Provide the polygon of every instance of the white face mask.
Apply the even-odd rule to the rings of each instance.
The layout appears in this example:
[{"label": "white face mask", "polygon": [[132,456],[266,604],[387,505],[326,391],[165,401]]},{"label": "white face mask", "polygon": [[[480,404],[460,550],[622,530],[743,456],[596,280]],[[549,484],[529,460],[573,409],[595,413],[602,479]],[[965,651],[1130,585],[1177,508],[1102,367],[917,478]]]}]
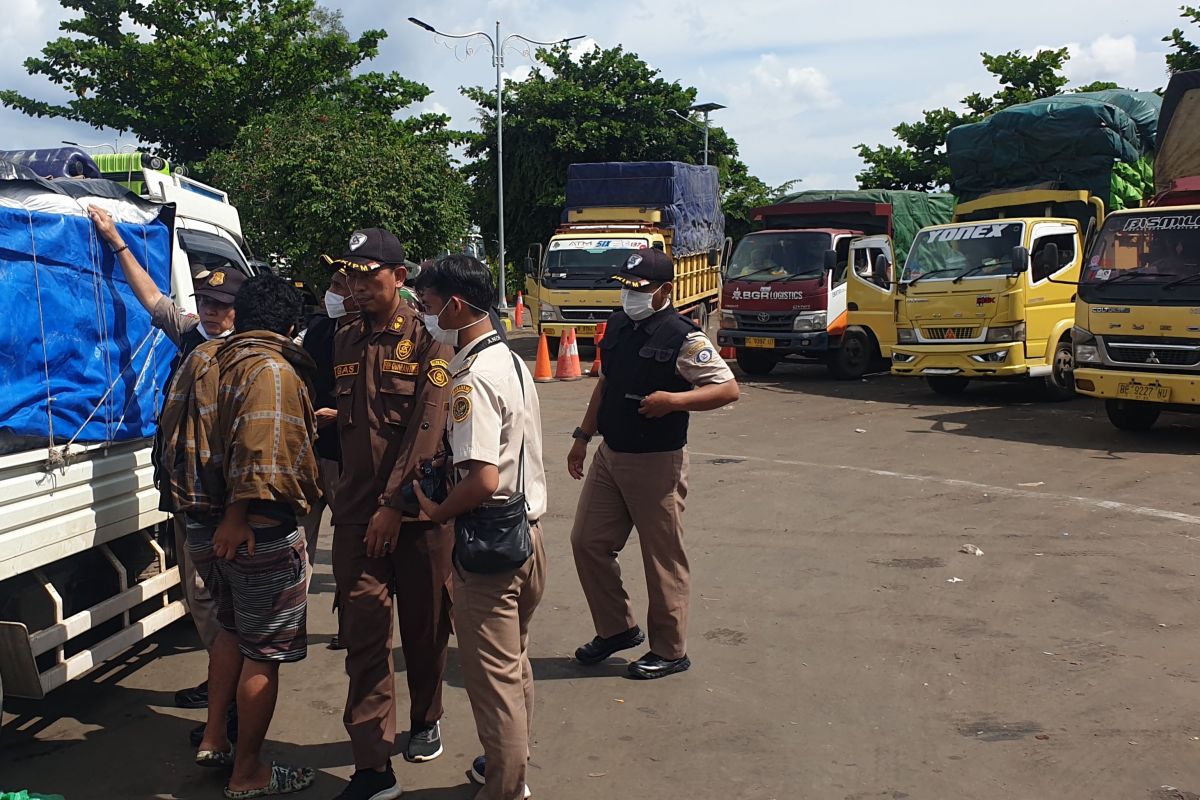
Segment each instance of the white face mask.
[{"label": "white face mask", "polygon": [[345,303],[346,298],[331,291],[326,291],[324,299],[324,303],[328,318],[335,319],[343,317],[348,313]]},{"label": "white face mask", "polygon": [[208,333],[202,321],[197,328],[200,334],[204,340],[209,341],[216,339],[221,339],[229,337],[233,332],[232,328],[214,336]]},{"label": "white face mask", "polygon": [[[440,324],[440,315],[447,309],[448,303],[437,315],[427,314],[422,315],[426,327],[432,337],[439,342],[451,346],[458,346],[458,333],[465,328],[475,324],[475,321],[454,329],[445,329]],[[463,300],[464,304],[486,315],[487,312]]]},{"label": "white face mask", "polygon": [[642,321],[661,309],[655,309],[653,305],[654,301],[654,292],[637,292],[627,288],[621,288],[621,301],[623,310],[633,321]]}]

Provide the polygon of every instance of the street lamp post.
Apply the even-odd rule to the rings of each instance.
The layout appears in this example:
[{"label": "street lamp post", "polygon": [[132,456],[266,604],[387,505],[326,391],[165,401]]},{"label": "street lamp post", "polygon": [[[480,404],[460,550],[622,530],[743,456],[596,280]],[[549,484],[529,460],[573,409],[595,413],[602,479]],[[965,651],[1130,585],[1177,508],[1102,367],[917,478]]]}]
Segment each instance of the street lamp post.
[{"label": "street lamp post", "polygon": [[498,308],[506,310],[505,281],[504,195],[503,162],[503,114],[502,91],[502,71],[504,67],[504,52],[510,40],[517,39],[535,46],[552,46],[571,42],[583,38],[583,36],[574,36],[552,41],[544,41],[534,40],[519,34],[511,34],[501,39],[501,24],[498,20],[495,25],[495,36],[483,31],[478,31],[461,34],[448,34],[414,17],[408,17],[410,22],[430,32],[448,39],[469,39],[478,36],[486,40],[491,48],[496,77],[497,166],[498,233],[499,269]]},{"label": "street lamp post", "polygon": [[703,113],[703,123],[702,125],[670,108],[670,112],[682,120],[703,128],[704,132],[704,158],[703,162],[706,167],[709,162],[709,116],[711,112],[727,108],[720,104],[711,102],[692,106],[689,110]]}]

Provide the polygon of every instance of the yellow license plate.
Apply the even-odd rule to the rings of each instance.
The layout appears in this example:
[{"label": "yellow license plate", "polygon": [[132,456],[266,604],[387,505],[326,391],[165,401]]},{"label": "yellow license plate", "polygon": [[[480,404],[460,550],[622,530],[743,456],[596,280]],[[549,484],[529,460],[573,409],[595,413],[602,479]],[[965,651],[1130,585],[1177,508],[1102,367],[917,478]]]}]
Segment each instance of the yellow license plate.
[{"label": "yellow license plate", "polygon": [[745,341],[747,348],[763,348],[768,349],[776,347],[774,338],[753,337],[747,337]]},{"label": "yellow license plate", "polygon": [[1158,385],[1128,382],[1117,384],[1117,396],[1124,399],[1158,402],[1170,402],[1171,388]]}]

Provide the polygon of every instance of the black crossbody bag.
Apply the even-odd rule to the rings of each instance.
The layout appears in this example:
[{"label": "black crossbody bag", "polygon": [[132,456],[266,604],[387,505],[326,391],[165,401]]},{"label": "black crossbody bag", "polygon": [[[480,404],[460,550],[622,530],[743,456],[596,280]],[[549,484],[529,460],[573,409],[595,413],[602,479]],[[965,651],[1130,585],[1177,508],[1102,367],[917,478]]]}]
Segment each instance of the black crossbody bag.
[{"label": "black crossbody bag", "polygon": [[[518,491],[503,503],[481,505],[455,519],[454,555],[462,569],[472,573],[491,574],[513,571],[524,565],[533,552],[531,528],[525,494],[524,471],[525,432],[522,428],[522,441],[518,471]],[[523,401],[525,396],[523,376],[517,357],[510,351],[521,387]],[[496,341],[485,342],[481,350],[500,341],[498,336]]]}]

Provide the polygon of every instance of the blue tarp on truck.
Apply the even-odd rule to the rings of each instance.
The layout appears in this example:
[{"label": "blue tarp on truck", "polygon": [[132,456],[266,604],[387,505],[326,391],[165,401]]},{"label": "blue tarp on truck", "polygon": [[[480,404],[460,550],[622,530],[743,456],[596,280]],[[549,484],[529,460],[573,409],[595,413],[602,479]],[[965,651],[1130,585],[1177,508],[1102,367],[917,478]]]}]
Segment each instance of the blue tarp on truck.
[{"label": "blue tarp on truck", "polygon": [[167,373],[177,350],[152,324],[125,280],[114,254],[97,237],[92,223],[79,206],[90,201],[113,204],[115,217],[121,208],[135,210],[140,222],[118,222],[124,240],[164,293],[170,292],[172,210],[168,207],[153,206],[108,181],[40,181],[19,170],[6,170],[10,180],[0,180],[0,348],[0,436],[4,449],[15,449],[14,444],[46,446],[53,432],[54,445],[125,441],[153,436]]},{"label": "blue tarp on truck", "polygon": [[566,192],[566,209],[629,206],[656,208],[663,211],[663,226],[674,231],[672,247],[675,255],[691,255],[722,248],[724,241],[724,217],[721,207],[717,167],[692,165],[679,162],[600,162],[569,165]]}]

